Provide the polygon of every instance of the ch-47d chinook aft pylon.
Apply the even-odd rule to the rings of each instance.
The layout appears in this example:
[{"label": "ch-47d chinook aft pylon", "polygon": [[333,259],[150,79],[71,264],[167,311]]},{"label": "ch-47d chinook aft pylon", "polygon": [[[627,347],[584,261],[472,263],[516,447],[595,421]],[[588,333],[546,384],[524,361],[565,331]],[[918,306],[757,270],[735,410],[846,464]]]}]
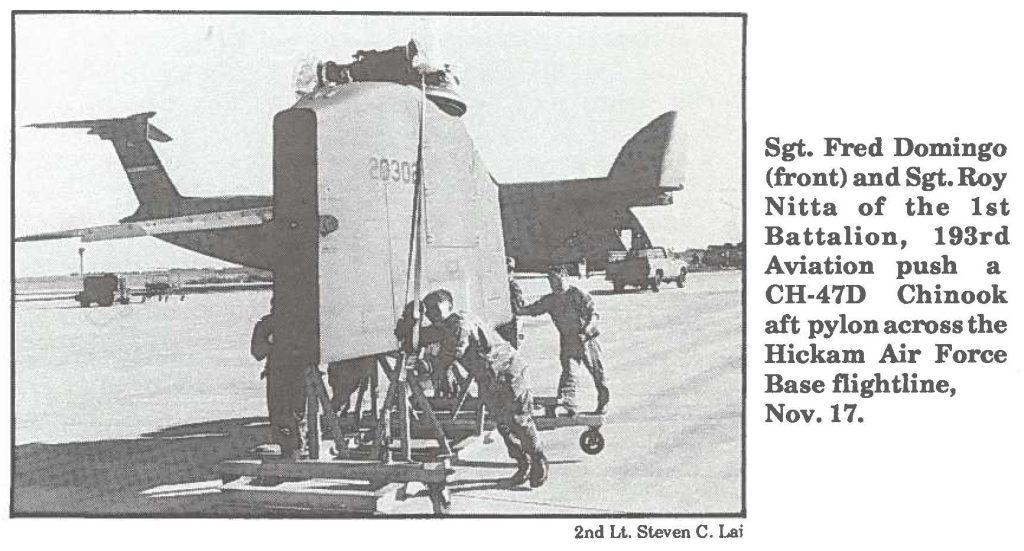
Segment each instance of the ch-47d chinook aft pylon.
[{"label": "ch-47d chinook aft pylon", "polygon": [[[415,42],[381,52],[359,52],[352,64],[323,63],[316,67],[312,84],[294,106],[277,114],[274,121],[273,196],[181,197],[150,144],[171,139],[149,123],[152,112],[126,118],[35,124],[36,128],[83,128],[113,144],[141,206],[120,224],[26,236],[17,241],[77,237],[89,241],[150,235],[197,252],[274,272],[274,341],[292,365],[307,366],[308,419],[314,428],[322,405],[335,438],[336,461],[231,462],[223,466],[223,477],[328,478],[426,484],[436,512],[446,511],[448,463],[413,462],[411,436],[418,428],[437,440],[441,458],[451,453],[445,432],[485,427],[484,418],[460,419],[460,412],[477,410],[465,393],[441,415],[423,392],[413,360],[399,355],[394,329],[406,305],[434,288],[450,289],[462,307],[496,327],[511,320],[502,206],[512,212],[549,195],[557,182],[523,184],[510,194],[502,192],[483,164],[460,117],[467,110],[450,69],[420,63]],[[584,183],[593,186],[595,209],[614,209],[616,220],[595,213],[595,219],[626,227],[630,197],[662,204],[670,200],[669,192],[680,188],[679,168],[667,154],[677,147],[672,112],[653,121],[625,145],[607,178],[571,181],[572,196],[586,193]],[[391,382],[381,418],[374,424],[376,448],[365,457],[349,450],[342,428],[327,402],[318,364],[375,356]],[[604,444],[599,432],[602,416],[557,417],[550,412],[536,421],[539,429],[588,426],[580,445],[589,453],[599,453]],[[330,497],[331,503],[358,508],[339,494]],[[418,425],[410,420],[410,406],[421,413]],[[601,258],[609,247],[600,238]],[[529,223],[523,234],[538,230]],[[609,238],[619,228],[608,226]]]}]

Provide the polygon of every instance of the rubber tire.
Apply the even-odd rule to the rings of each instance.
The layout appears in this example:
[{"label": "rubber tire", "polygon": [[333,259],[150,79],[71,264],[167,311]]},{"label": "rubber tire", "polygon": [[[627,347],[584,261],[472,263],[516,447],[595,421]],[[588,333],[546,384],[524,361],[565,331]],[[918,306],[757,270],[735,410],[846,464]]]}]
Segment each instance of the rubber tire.
[{"label": "rubber tire", "polygon": [[605,440],[602,434],[596,429],[591,428],[585,431],[581,434],[579,442],[582,451],[589,455],[597,455],[605,448]]}]

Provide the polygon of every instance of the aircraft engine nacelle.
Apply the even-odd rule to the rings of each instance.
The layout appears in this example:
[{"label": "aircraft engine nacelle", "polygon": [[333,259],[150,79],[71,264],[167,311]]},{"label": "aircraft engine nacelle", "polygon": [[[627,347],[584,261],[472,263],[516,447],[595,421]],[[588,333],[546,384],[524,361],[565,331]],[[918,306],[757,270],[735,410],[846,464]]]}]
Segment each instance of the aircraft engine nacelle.
[{"label": "aircraft engine nacelle", "polygon": [[[403,309],[406,295],[414,189],[416,185],[422,91],[416,87],[386,82],[359,82],[319,89],[276,116],[274,124],[274,285],[275,343],[304,363],[322,363],[394,351],[398,346],[393,329]],[[453,292],[457,309],[464,309],[497,326],[511,319],[497,189],[480,160],[462,122],[428,101],[425,108],[422,175],[425,193],[421,294],[443,287]]]}]

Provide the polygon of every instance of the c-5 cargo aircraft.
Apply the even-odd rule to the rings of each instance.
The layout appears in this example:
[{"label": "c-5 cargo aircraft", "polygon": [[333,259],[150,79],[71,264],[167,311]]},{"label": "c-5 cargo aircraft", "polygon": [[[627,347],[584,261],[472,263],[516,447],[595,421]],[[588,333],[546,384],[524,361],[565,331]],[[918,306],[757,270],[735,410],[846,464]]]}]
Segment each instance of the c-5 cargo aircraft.
[{"label": "c-5 cargo aircraft", "polygon": [[[680,133],[676,129],[676,112],[668,112],[656,118],[625,143],[606,177],[526,183],[500,183],[490,179],[497,186],[506,256],[516,259],[518,270],[542,270],[550,264],[575,263],[584,258],[594,270],[604,266],[609,250],[624,249],[619,235],[629,229],[635,246],[649,246],[646,234],[631,207],[671,204],[673,191],[681,190],[683,177]],[[138,200],[138,210],[112,225],[58,231],[17,237],[18,242],[79,237],[84,241],[150,236],[211,257],[251,267],[273,269],[269,243],[274,197],[250,195],[192,197],[180,195],[157,155],[152,142],[167,142],[172,138],[151,123],[154,111],[120,118],[29,124],[36,129],[83,129],[112,144]],[[372,73],[394,70],[380,63],[378,55],[346,67],[327,63],[320,79],[403,82],[404,74],[379,76]],[[368,142],[366,154],[375,164],[376,175],[407,181],[413,169],[407,161],[380,157]],[[446,117],[459,118],[466,110],[458,95],[427,93]],[[371,137],[343,137],[348,141],[369,142]],[[333,93],[329,86],[321,86],[320,93]],[[450,91],[442,86],[430,90]]]}]

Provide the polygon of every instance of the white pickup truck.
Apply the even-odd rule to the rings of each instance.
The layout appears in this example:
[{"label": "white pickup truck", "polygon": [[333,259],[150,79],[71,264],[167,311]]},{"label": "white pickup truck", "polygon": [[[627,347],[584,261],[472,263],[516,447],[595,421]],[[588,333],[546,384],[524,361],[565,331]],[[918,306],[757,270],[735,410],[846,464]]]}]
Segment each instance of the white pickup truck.
[{"label": "white pickup truck", "polygon": [[622,292],[626,286],[633,286],[645,290],[649,288],[654,291],[658,291],[662,283],[675,282],[679,288],[684,286],[687,273],[687,267],[684,261],[672,258],[662,246],[648,249],[636,249],[628,251],[610,251],[605,278],[612,283],[615,292]]}]

